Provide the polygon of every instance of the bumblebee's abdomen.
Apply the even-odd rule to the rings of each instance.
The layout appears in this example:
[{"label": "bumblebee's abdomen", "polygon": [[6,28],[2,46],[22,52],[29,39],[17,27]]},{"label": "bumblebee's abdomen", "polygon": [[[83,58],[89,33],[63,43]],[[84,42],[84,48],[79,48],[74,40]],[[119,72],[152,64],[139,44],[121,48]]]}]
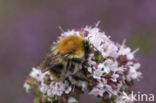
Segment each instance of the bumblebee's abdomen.
[{"label": "bumblebee's abdomen", "polygon": [[60,75],[63,69],[64,69],[64,65],[62,64],[57,64],[55,65],[50,68],[49,67],[50,72],[51,72],[55,73],[59,78],[60,76]]},{"label": "bumblebee's abdomen", "polygon": [[58,47],[58,51],[63,54],[66,54],[74,52],[74,54],[77,54],[78,55],[84,52],[83,43],[84,45],[84,39],[76,35],[72,35],[67,37],[66,37],[60,40],[59,46]]},{"label": "bumblebee's abdomen", "polygon": [[55,81],[60,81],[62,78],[62,73],[63,73],[65,69],[65,65],[61,63],[57,64],[49,68],[49,70]]}]

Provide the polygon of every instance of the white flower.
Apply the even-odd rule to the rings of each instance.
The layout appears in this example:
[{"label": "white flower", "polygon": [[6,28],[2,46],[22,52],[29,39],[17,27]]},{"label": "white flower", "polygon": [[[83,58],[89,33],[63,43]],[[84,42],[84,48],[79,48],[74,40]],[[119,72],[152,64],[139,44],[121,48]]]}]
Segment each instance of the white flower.
[{"label": "white flower", "polygon": [[69,94],[71,92],[72,88],[70,85],[65,91],[66,94]]},{"label": "white flower", "polygon": [[107,66],[104,67],[104,72],[108,74],[110,72],[110,68]]},{"label": "white flower", "polygon": [[88,86],[87,82],[83,81],[78,81],[78,84],[77,85],[82,88],[82,89],[84,92],[87,88],[87,84]]},{"label": "white flower", "polygon": [[34,67],[32,69],[32,73],[31,71],[30,76],[38,81],[39,81],[43,80],[41,78],[41,74],[42,76],[41,70]]},{"label": "white flower", "polygon": [[46,84],[43,84],[43,81],[40,88],[40,91],[44,94],[46,94],[49,88]]},{"label": "white flower", "polygon": [[90,95],[99,96],[97,95],[102,96],[104,95],[102,94],[106,91],[104,89],[94,88],[89,92]]},{"label": "white flower", "polygon": [[95,55],[93,54],[89,54],[88,60],[88,64],[91,65],[96,65],[97,63],[96,62],[92,60],[92,57]]},{"label": "white flower", "polygon": [[64,37],[72,35],[76,35],[80,36],[80,32],[78,31],[72,30],[68,30],[70,31],[64,32],[60,35],[63,37]]},{"label": "white flower", "polygon": [[96,79],[101,79],[102,74],[103,76],[104,70],[103,72],[101,68],[96,69],[93,73],[93,77]]},{"label": "white flower", "polygon": [[68,100],[68,103],[78,103],[78,102],[74,97],[70,97]]},{"label": "white flower", "polygon": [[132,65],[134,66],[129,66],[130,70],[129,68],[129,74],[127,76],[127,80],[129,81],[133,80],[137,80],[141,77],[142,73],[137,71],[137,69],[141,68],[140,67],[140,64],[138,63],[136,64]]},{"label": "white flower", "polygon": [[111,79],[113,82],[117,82],[117,78],[120,76],[117,74],[113,74]]},{"label": "white flower", "polygon": [[92,68],[90,67],[88,67],[88,72],[92,73]]},{"label": "white flower", "polygon": [[29,92],[31,87],[29,87],[31,86],[26,83],[24,83],[24,89],[25,87],[27,94]]}]

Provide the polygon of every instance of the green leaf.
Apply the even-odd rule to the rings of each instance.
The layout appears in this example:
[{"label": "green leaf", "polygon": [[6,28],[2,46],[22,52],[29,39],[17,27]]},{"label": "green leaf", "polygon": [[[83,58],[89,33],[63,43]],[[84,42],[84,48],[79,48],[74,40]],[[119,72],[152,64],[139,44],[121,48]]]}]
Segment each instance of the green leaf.
[{"label": "green leaf", "polygon": [[40,101],[39,97],[38,97],[34,99],[34,103],[40,103]]},{"label": "green leaf", "polygon": [[56,100],[52,103],[58,103],[58,101]]}]

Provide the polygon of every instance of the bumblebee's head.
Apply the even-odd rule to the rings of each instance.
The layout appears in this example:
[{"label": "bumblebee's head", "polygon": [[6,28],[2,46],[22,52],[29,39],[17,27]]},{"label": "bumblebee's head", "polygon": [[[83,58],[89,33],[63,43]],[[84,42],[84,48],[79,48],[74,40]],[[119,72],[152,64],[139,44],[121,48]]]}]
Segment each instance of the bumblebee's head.
[{"label": "bumblebee's head", "polygon": [[84,46],[85,58],[89,57],[88,56],[88,54],[90,50],[89,46],[89,42],[87,41],[85,41],[83,45]]}]

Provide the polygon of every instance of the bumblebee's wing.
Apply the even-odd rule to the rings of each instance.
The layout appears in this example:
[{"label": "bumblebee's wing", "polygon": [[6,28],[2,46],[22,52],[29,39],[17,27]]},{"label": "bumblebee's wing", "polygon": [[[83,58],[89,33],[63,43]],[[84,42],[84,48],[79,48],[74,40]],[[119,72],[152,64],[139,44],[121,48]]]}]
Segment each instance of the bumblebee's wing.
[{"label": "bumblebee's wing", "polygon": [[41,64],[40,67],[41,67],[41,71],[44,72],[48,70],[49,68],[49,67],[53,66],[60,61],[58,60],[60,59],[55,58],[56,56],[52,53],[53,54],[49,54],[48,57],[47,55]]},{"label": "bumblebee's wing", "polygon": [[65,62],[64,57],[65,59],[65,55],[61,55],[61,54],[55,51],[52,51],[51,54],[48,55],[42,63],[40,67],[41,67],[41,71],[44,72],[49,70],[54,79],[54,80],[59,81],[64,79],[64,74],[65,76],[67,62]]},{"label": "bumblebee's wing", "polygon": [[40,66],[41,71],[44,72],[48,70],[49,66],[55,65],[55,63],[59,61],[57,58],[54,57],[57,57],[57,50],[56,52],[57,48],[57,44],[53,44],[55,45],[52,45],[51,53],[46,56]]}]

